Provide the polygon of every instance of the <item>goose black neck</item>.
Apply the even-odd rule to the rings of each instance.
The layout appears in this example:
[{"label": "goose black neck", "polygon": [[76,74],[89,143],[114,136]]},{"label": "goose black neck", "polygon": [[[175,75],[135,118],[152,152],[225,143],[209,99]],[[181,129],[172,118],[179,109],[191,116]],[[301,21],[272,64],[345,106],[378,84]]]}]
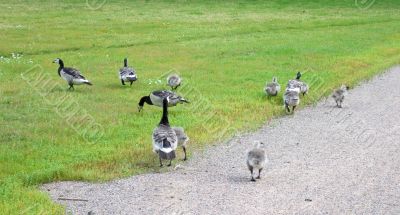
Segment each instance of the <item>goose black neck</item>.
[{"label": "goose black neck", "polygon": [[64,64],[62,60],[60,58],[59,60],[59,66],[58,70],[58,74],[61,78],[61,74],[60,73],[63,68],[64,68]]},{"label": "goose black neck", "polygon": [[144,96],[140,99],[139,106],[143,106],[145,102],[146,103],[150,105],[153,105],[152,100],[151,102],[150,96]]},{"label": "goose black neck", "polygon": [[299,71],[296,76],[296,78],[298,81],[301,77],[301,73]]},{"label": "goose black neck", "polygon": [[161,119],[160,124],[169,126],[168,113],[168,102],[166,98],[164,98],[163,103],[163,114]]},{"label": "goose black neck", "polygon": [[127,67],[127,58],[125,58],[124,61],[124,67]]},{"label": "goose black neck", "polygon": [[59,61],[59,65],[61,69],[64,68],[64,64],[62,60],[60,58]]}]

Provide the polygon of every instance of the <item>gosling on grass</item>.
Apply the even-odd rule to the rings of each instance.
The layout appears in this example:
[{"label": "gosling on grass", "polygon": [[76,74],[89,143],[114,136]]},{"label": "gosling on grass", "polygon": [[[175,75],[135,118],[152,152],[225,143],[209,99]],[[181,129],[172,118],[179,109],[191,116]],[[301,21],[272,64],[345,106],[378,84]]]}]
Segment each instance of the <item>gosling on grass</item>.
[{"label": "gosling on grass", "polygon": [[[261,179],[261,172],[263,169],[267,160],[266,155],[264,148],[264,143],[262,142],[256,141],[253,148],[247,154],[247,164],[249,171],[250,169],[251,177],[251,181],[256,181],[255,179]],[[254,179],[254,171],[258,171],[258,176]]]},{"label": "gosling on grass", "polygon": [[163,165],[162,160],[169,160],[168,166],[171,166],[171,162],[176,157],[175,153],[178,143],[178,138],[174,130],[170,126],[168,118],[168,103],[169,97],[163,99],[163,112],[162,117],[158,126],[154,130],[152,135],[153,143],[153,151],[158,154],[159,158],[160,167],[164,166]]},{"label": "gosling on grass", "polygon": [[93,84],[82,75],[81,76],[80,71],[74,68],[66,67],[64,67],[64,63],[61,58],[57,58],[52,62],[54,63],[58,63],[59,65],[58,71],[58,75],[64,79],[68,83],[69,87],[68,89],[74,89],[73,85],[79,85],[84,84],[91,85]]},{"label": "gosling on grass", "polygon": [[175,132],[177,136],[178,140],[178,146],[181,146],[183,150],[184,154],[184,156],[183,160],[186,161],[187,159],[186,147],[188,140],[189,142],[189,138],[186,134],[183,128],[181,127],[172,127],[172,128]]},{"label": "gosling on grass", "polygon": [[275,96],[279,93],[280,89],[280,86],[278,82],[277,83],[277,78],[275,77],[274,76],[271,83],[267,83],[264,90],[265,90],[265,91],[268,97],[269,96]]},{"label": "gosling on grass", "polygon": [[299,97],[300,89],[295,87],[293,88],[286,88],[284,95],[283,94],[284,105],[287,112],[290,113],[290,107],[292,107],[292,112],[294,113],[296,106],[299,105],[300,101],[300,95]]},{"label": "gosling on grass", "polygon": [[346,85],[342,85],[339,89],[335,89],[332,95],[332,96],[334,99],[336,103],[337,107],[342,108],[342,104],[344,100],[345,96],[346,94],[347,96],[347,90],[349,89]]},{"label": "gosling on grass", "polygon": [[179,75],[175,74],[172,74],[167,77],[167,85],[171,87],[172,90],[176,90],[181,84],[182,79],[181,79]]}]

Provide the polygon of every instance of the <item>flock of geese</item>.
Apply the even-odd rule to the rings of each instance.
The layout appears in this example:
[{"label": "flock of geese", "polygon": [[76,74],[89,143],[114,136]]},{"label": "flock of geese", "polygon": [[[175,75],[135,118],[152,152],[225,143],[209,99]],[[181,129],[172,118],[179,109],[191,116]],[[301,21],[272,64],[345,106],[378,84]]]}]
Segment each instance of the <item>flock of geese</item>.
[{"label": "flock of geese", "polygon": [[[160,167],[164,166],[162,160],[169,160],[168,166],[171,166],[172,160],[176,158],[175,152],[178,146],[182,147],[184,154],[183,160],[187,160],[186,149],[186,145],[189,139],[182,127],[171,127],[169,123],[168,114],[168,108],[184,103],[190,103],[186,99],[179,95],[175,92],[182,82],[181,76],[174,74],[167,76],[167,85],[171,87],[171,91],[167,90],[159,90],[151,92],[148,96],[142,96],[138,104],[139,113],[143,108],[145,103],[149,105],[154,105],[162,108],[162,116],[158,126],[154,129],[152,134],[153,146],[153,151],[158,154]],[[300,80],[302,75],[299,71],[295,79],[289,80],[283,94],[283,101],[285,109],[288,113],[294,113],[296,107],[300,102],[300,95],[305,96],[309,90],[308,84]],[[251,173],[251,181],[259,180],[263,167],[267,160],[264,148],[265,143],[259,142],[255,142],[254,146],[247,154],[247,166]],[[74,90],[74,85],[92,85],[92,83],[83,76],[78,69],[68,67],[64,67],[64,63],[61,58],[56,58],[53,63],[59,63],[58,75],[64,79],[69,85],[69,90]],[[119,71],[119,77],[123,86],[126,82],[130,82],[130,85],[137,80],[136,72],[133,68],[128,66],[127,58],[125,58],[123,67]],[[272,82],[267,83],[264,89],[267,96],[277,96],[281,88],[276,77],[273,77]],[[334,90],[332,96],[336,103],[337,107],[341,108],[344,98],[347,93],[348,87],[343,85],[338,89]],[[255,178],[253,173],[258,170],[258,176]]]}]

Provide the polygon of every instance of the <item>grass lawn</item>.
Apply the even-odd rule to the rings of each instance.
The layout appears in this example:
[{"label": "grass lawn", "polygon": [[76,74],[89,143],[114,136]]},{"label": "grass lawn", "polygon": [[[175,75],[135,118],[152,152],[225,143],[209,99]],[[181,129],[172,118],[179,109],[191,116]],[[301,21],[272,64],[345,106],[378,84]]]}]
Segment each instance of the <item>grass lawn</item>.
[{"label": "grass lawn", "polygon": [[[159,171],[157,157],[151,150],[151,135],[161,116],[161,107],[147,106],[138,114],[137,105],[140,98],[153,90],[165,88],[165,75],[175,71],[184,77],[183,86],[177,91],[192,102],[170,108],[170,123],[185,127],[191,139],[189,150],[199,149],[208,144],[222,141],[237,133],[254,130],[267,120],[283,114],[282,93],[271,99],[264,97],[263,86],[276,75],[282,86],[299,71],[305,72],[302,79],[311,85],[311,93],[301,101],[301,106],[312,104],[343,82],[352,86],[392,65],[400,63],[400,5],[397,0],[376,0],[369,9],[353,0],[322,0],[218,1],[133,1],[127,2],[107,0],[100,8],[85,1],[8,1],[0,0],[0,211],[4,214],[59,214],[65,212],[62,207],[51,202],[47,195],[39,191],[38,186],[43,183],[60,180],[77,180],[100,181],[151,171]],[[76,86],[74,92],[67,91],[68,86],[57,74],[58,65],[51,63],[57,57],[62,58],[66,66],[76,67],[92,82],[94,86]],[[137,71],[139,80],[131,86],[122,86],[116,74],[126,56]]]}]

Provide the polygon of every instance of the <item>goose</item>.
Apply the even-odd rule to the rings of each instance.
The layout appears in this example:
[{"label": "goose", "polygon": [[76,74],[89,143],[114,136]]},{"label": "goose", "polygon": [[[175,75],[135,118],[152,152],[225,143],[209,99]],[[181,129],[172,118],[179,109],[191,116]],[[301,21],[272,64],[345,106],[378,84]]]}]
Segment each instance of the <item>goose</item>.
[{"label": "goose", "polygon": [[177,136],[178,140],[178,146],[181,146],[183,150],[184,154],[184,159],[182,160],[186,161],[187,159],[186,149],[186,145],[189,140],[189,138],[184,131],[185,130],[181,127],[172,127],[172,128],[175,132]]},{"label": "goose", "polygon": [[299,104],[300,100],[299,93],[300,93],[300,89],[298,88],[286,88],[284,95],[283,94],[284,104],[286,109],[290,114],[290,110],[289,107],[292,107],[292,111],[293,113],[295,109],[298,104]]},{"label": "goose", "polygon": [[122,67],[119,71],[120,78],[122,85],[125,85],[125,81],[129,81],[130,83],[131,86],[133,82],[137,80],[137,78],[135,70],[133,68],[129,67],[128,68],[127,59],[126,57],[124,60],[124,67]]},{"label": "goose", "polygon": [[161,120],[158,126],[154,130],[152,135],[153,145],[153,151],[159,155],[160,168],[163,166],[162,160],[170,160],[168,166],[172,166],[171,165],[172,160],[176,157],[175,153],[178,143],[178,138],[174,130],[170,127],[168,117],[168,109],[169,97],[163,99],[163,112]]},{"label": "goose", "polygon": [[264,148],[264,143],[262,142],[256,141],[253,148],[247,154],[247,164],[249,171],[250,169],[251,177],[251,181],[255,182],[256,181],[254,177],[253,171],[256,170],[258,170],[258,177],[257,175],[256,179],[261,179],[261,171],[262,171],[267,160]]},{"label": "goose", "polygon": [[182,81],[179,75],[176,74],[172,74],[167,77],[167,85],[171,87],[172,90],[176,90],[181,84],[181,80]]},{"label": "goose", "polygon": [[64,67],[64,63],[63,62],[60,58],[56,58],[53,62],[54,63],[58,63],[59,65],[58,71],[58,75],[68,82],[69,87],[70,85],[69,89],[74,89],[73,85],[79,85],[84,84],[91,85],[93,84],[82,75],[81,76],[80,71],[74,68]]},{"label": "goose", "polygon": [[339,89],[334,90],[333,94],[332,95],[332,96],[334,99],[336,103],[337,107],[342,108],[342,104],[344,100],[345,95],[347,95],[347,90],[349,89],[346,85],[342,85]]},{"label": "goose", "polygon": [[175,106],[179,103],[189,103],[189,101],[188,101],[182,97],[171,91],[165,90],[157,90],[159,91],[154,91],[148,96],[143,96],[140,100],[138,106],[139,113],[143,108],[145,102],[149,105],[155,105],[161,107],[163,106],[163,99],[165,98],[169,98],[168,106],[170,107]]},{"label": "goose", "polygon": [[301,76],[302,76],[301,72],[298,72],[296,75],[296,79],[290,80],[288,81],[287,88],[299,88],[303,96],[308,93],[309,87],[307,83],[300,81]]},{"label": "goose", "polygon": [[280,86],[278,82],[277,83],[277,78],[275,77],[274,76],[271,83],[267,83],[265,89],[264,89],[267,95],[270,96],[275,96],[279,93],[280,89]]}]

